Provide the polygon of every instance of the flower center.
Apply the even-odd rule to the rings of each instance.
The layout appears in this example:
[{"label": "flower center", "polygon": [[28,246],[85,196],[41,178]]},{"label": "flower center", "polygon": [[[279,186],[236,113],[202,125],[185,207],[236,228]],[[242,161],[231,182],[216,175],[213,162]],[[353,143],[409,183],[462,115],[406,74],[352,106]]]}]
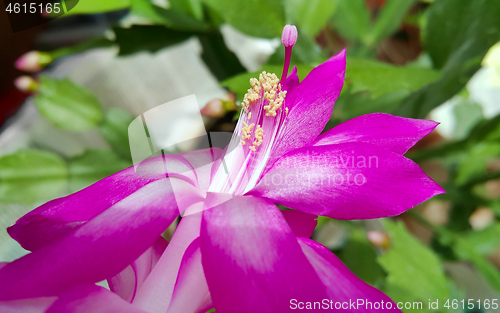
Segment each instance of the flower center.
[{"label": "flower center", "polygon": [[236,194],[243,194],[251,189],[257,184],[261,177],[273,148],[280,137],[288,112],[285,102],[287,91],[282,88],[288,71],[291,51],[297,37],[297,32],[294,26],[286,25],[283,32],[282,41],[285,46],[285,63],[283,69],[283,76],[281,80],[273,73],[262,72],[259,77],[250,79],[251,86],[244,97],[242,104],[242,110],[231,141],[226,149],[222,163],[216,171],[208,191],[213,192]]}]

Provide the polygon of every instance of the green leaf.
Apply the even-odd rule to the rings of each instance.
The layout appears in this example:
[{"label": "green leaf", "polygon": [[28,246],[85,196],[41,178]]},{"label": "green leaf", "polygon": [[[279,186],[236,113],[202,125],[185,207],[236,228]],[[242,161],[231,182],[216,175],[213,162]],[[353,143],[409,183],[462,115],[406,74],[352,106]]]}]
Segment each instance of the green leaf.
[{"label": "green leaf", "polygon": [[469,60],[476,59],[479,63],[490,47],[500,40],[500,3],[496,0],[478,0],[474,1],[464,0],[440,0],[432,4],[429,11],[426,34],[426,48],[433,60],[435,67],[440,68],[450,68],[461,67]]},{"label": "green leaf", "polygon": [[309,36],[314,38],[320,30],[324,27],[326,22],[333,14],[339,0],[290,0],[285,2],[287,15],[288,19],[290,19],[304,32]]},{"label": "green leaf", "polygon": [[414,0],[388,0],[384,5],[378,17],[372,30],[368,36],[367,42],[370,47],[391,35],[397,30],[401,27],[402,21],[407,12],[414,3]]},{"label": "green leaf", "polygon": [[[496,223],[484,229],[477,231],[470,231],[458,237],[458,243],[456,249],[457,252],[462,249],[483,255],[487,255],[493,252],[500,244],[500,223]],[[466,252],[458,254],[462,255]]]},{"label": "green leaf", "polygon": [[132,13],[143,18],[147,19],[153,23],[163,25],[170,29],[180,31],[189,32],[201,32],[210,30],[210,26],[206,23],[192,17],[181,11],[172,8],[166,9],[158,6],[148,0],[131,0],[132,6]]},{"label": "green leaf", "polygon": [[182,12],[193,17],[198,20],[202,20],[203,18],[203,8],[202,4],[200,0],[169,0],[170,5],[172,9],[177,11]]},{"label": "green leaf", "polygon": [[73,157],[69,160],[69,179],[71,192],[75,192],[84,188],[104,178],[132,165],[130,161],[125,161],[117,156],[113,151],[105,149],[88,149],[81,155]]},{"label": "green leaf", "polygon": [[8,202],[12,203],[16,202],[31,203],[37,201],[52,199],[60,195],[64,192],[67,185],[67,170],[65,162],[57,155],[46,151],[32,150],[19,150],[16,153],[0,157],[0,202]]},{"label": "green leaf", "polygon": [[374,98],[391,92],[403,90],[408,91],[414,91],[432,82],[437,80],[440,76],[439,72],[426,68],[409,66],[403,67],[392,66],[381,62],[357,58],[348,58],[347,63],[345,83],[352,85],[352,92],[365,91],[369,91]]},{"label": "green leaf", "polygon": [[99,128],[100,135],[109,143],[112,148],[118,155],[127,160],[131,160],[131,155],[128,136],[128,128],[134,117],[125,111],[117,108],[111,108],[105,114],[104,119]]},{"label": "green leaf", "polygon": [[101,121],[102,117],[101,103],[87,90],[66,79],[56,79],[45,76],[40,76],[40,89],[34,100],[40,113],[55,125],[61,128],[73,131],[85,131],[93,128]]},{"label": "green leaf", "polygon": [[66,8],[72,8],[66,15],[85,14],[91,14],[102,13],[112,11],[121,10],[130,7],[130,0],[108,0],[104,1],[100,0],[81,0],[74,4],[77,1],[71,0],[65,0]]},{"label": "green leaf", "polygon": [[401,90],[388,93],[378,97],[374,97],[368,92],[351,93],[350,89],[345,89],[336,102],[332,117],[339,120],[341,122],[351,119],[355,117],[371,113],[391,113],[409,93],[407,90]]},{"label": "green leaf", "polygon": [[[241,74],[230,78],[222,82],[221,81],[221,85],[228,88],[233,92],[237,94],[242,99],[244,95],[251,86],[249,82],[250,78],[258,78],[260,73],[263,71],[270,73],[276,73],[280,78],[282,71],[282,66],[270,65],[265,65],[261,71],[254,72]],[[314,68],[310,65],[298,64],[297,67],[298,75],[301,80]]]},{"label": "green leaf", "polygon": [[370,16],[364,0],[339,0],[335,14],[333,18],[333,22],[336,28],[344,38],[350,41],[354,41],[363,42],[368,33],[370,22]]},{"label": "green leaf", "polygon": [[377,255],[373,247],[368,240],[364,231],[360,230],[353,231],[344,248],[339,255],[339,257],[346,266],[357,276],[364,281],[371,285],[378,285],[384,278],[385,274],[382,268],[377,262]]},{"label": "green leaf", "polygon": [[223,0],[204,0],[202,1],[215,11],[228,23],[237,29],[246,34],[251,36],[267,38],[280,37],[283,28],[285,24],[285,14],[282,0],[255,0],[245,1]]},{"label": "green leaf", "polygon": [[453,247],[454,251],[459,258],[464,260],[471,261],[477,269],[495,290],[500,292],[500,272],[483,256],[492,252],[494,248],[498,247],[500,244],[500,224],[497,223],[479,232],[472,232],[464,236],[459,237],[456,243]]},{"label": "green leaf", "polygon": [[430,8],[426,28],[426,48],[432,59],[435,67],[443,69],[443,78],[423,88],[406,99],[394,114],[407,117],[424,118],[433,109],[443,103],[462,90],[469,79],[480,67],[480,62],[490,47],[500,40],[500,2],[495,0],[480,0],[476,1],[462,0],[440,0],[433,3]]},{"label": "green leaf", "polygon": [[388,274],[386,281],[386,287],[384,291],[396,302],[417,301],[421,301],[427,303],[429,299],[439,299],[440,301],[448,298],[448,284],[438,257],[429,248],[425,246],[412,236],[406,229],[403,223],[395,223],[388,220],[384,220],[384,225],[391,238],[392,244],[391,248],[383,255],[378,258],[379,262]]},{"label": "green leaf", "polygon": [[461,161],[458,167],[457,175],[455,179],[455,183],[460,186],[487,174],[487,162],[496,158],[500,155],[500,143],[496,142],[490,142],[486,143],[481,143],[470,148],[464,160]]},{"label": "green leaf", "polygon": [[210,32],[212,33],[200,34],[198,36],[203,49],[202,58],[207,66],[218,80],[221,81],[246,71],[235,54],[228,49],[220,32]]},{"label": "green leaf", "polygon": [[194,34],[189,32],[182,32],[169,29],[163,26],[155,25],[134,25],[129,28],[121,28],[117,27],[113,29],[116,35],[116,42],[119,44],[120,48],[119,54],[123,56],[145,50],[151,52],[155,52],[166,47],[180,43],[190,38]]},{"label": "green leaf", "polygon": [[104,37],[94,37],[79,43],[73,46],[65,47],[52,51],[48,52],[53,59],[55,59],[71,54],[83,52],[90,49],[101,48],[109,47],[115,44],[113,41],[108,39]]}]

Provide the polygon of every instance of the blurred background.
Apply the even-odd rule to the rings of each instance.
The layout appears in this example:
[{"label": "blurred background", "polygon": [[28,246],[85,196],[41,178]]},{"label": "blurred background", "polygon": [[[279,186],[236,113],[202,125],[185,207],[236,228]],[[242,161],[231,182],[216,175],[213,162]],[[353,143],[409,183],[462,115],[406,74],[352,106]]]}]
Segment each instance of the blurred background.
[{"label": "blurred background", "polygon": [[[5,11],[0,14],[0,261],[11,261],[27,253],[4,230],[23,215],[44,202],[79,190],[132,164],[126,128],[135,117],[160,104],[195,93],[208,130],[232,131],[250,77],[257,77],[261,70],[281,74],[284,52],[280,38],[283,26],[288,23],[298,25],[299,39],[293,50],[292,65],[296,65],[302,80],[313,67],[347,47],[346,83],[325,131],[353,117],[375,112],[383,112],[405,117],[433,119],[441,124],[406,154],[448,191],[396,218],[365,221],[340,221],[320,217],[313,238],[331,249],[359,277],[387,293],[395,301],[449,301],[447,312],[499,312],[491,301],[500,297],[500,0],[214,0],[81,0],[68,12],[52,21],[50,11],[42,14],[49,22],[14,33]],[[477,299],[473,309],[463,309],[461,299]]]}]

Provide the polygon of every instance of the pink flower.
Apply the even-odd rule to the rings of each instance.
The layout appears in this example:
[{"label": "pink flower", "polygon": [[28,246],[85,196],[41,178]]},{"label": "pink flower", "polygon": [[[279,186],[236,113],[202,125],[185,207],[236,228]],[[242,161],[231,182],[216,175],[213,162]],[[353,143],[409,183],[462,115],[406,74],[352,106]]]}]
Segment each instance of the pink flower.
[{"label": "pink flower", "polygon": [[35,72],[39,71],[43,68],[50,64],[53,60],[52,56],[45,52],[33,51],[29,51],[17,59],[14,65],[17,69],[22,70],[29,72]]},{"label": "pink flower", "polygon": [[[0,268],[0,298],[5,306],[25,306],[33,302],[49,312],[117,311],[122,312],[205,312],[213,308],[218,312],[287,312],[307,305],[332,305],[361,299],[397,309],[395,304],[383,293],[363,282],[347,269],[338,258],[325,247],[309,239],[315,227],[317,214],[339,219],[369,219],[396,215],[444,191],[413,162],[402,156],[409,148],[435,128],[436,122],[409,119],[383,114],[370,114],[353,119],[321,134],[343,85],[345,68],[345,50],[317,67],[300,83],[295,68],[287,78],[280,81],[274,74],[262,73],[259,79],[253,79],[231,142],[226,150],[210,149],[149,159],[138,166],[139,176],[132,166],[69,196],[51,201],[28,213],[8,229],[10,235],[32,253]],[[160,236],[181,212],[183,216],[168,246]],[[92,285],[107,278],[111,291]],[[356,311],[371,312],[369,306],[360,305]],[[294,210],[280,211],[275,204],[281,204]]]}]

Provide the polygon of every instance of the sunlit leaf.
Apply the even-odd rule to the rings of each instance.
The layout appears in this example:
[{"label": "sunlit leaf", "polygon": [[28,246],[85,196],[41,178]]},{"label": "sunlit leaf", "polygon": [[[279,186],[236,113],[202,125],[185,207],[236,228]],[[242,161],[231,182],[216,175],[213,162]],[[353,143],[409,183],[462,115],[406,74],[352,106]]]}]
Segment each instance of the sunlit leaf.
[{"label": "sunlit leaf", "polygon": [[276,37],[280,37],[285,21],[285,13],[282,0],[259,0],[245,1],[223,0],[204,0],[202,1],[215,11],[228,23],[237,29],[246,34],[251,36],[269,38]]},{"label": "sunlit leaf", "polygon": [[369,91],[374,98],[388,93],[401,90],[410,91],[414,91],[440,78],[440,73],[436,71],[426,68],[409,66],[403,67],[394,66],[380,62],[365,59],[355,58],[347,58],[346,80],[345,83],[352,85],[352,92],[363,91]]},{"label": "sunlit leaf", "polygon": [[[102,13],[112,11],[121,10],[130,7],[130,0],[108,0],[104,1],[100,0],[82,0],[78,1],[70,0],[71,1],[66,0],[65,2],[67,8],[68,6],[72,7],[70,11],[66,14],[91,14]],[[72,4],[76,2],[76,5]]]},{"label": "sunlit leaf", "polygon": [[385,2],[385,3],[373,27],[368,36],[367,42],[370,46],[386,38],[396,31],[400,27],[404,17],[409,9],[414,4],[415,0],[389,0]]},{"label": "sunlit leaf", "polygon": [[333,22],[336,28],[344,38],[353,41],[364,41],[369,29],[370,21],[370,15],[364,0],[339,0],[336,11],[333,17]]},{"label": "sunlit leaf", "polygon": [[333,14],[337,5],[338,0],[290,0],[285,2],[286,10],[288,19],[293,21],[298,27],[308,35],[314,38],[320,30],[324,27],[326,22]]},{"label": "sunlit leaf", "polygon": [[117,108],[112,108],[106,112],[103,121],[99,127],[99,132],[102,137],[107,141],[116,153],[127,160],[131,158],[131,154],[129,145],[128,132],[128,128],[134,117],[127,112]]},{"label": "sunlit leaf", "polygon": [[189,15],[184,12],[171,7],[167,9],[154,4],[151,0],[131,0],[132,8],[132,13],[140,17],[147,19],[154,24],[158,24],[163,25],[170,29],[179,31],[188,32],[208,31],[211,27],[206,23]]},{"label": "sunlit leaf", "polygon": [[440,262],[434,252],[425,246],[412,236],[406,229],[403,223],[394,223],[385,219],[384,224],[391,238],[391,248],[384,254],[377,259],[387,273],[385,292],[396,302],[417,301],[421,301],[427,303],[429,299],[439,299],[440,301],[448,298],[448,290],[447,281]]},{"label": "sunlit leaf", "polygon": [[48,200],[61,195],[65,192],[67,185],[67,176],[68,172],[64,160],[57,155],[46,151],[34,150],[19,150],[16,153],[0,157],[0,202],[15,203],[15,202],[30,203],[37,201]]},{"label": "sunlit leaf", "polygon": [[372,245],[368,240],[364,231],[357,230],[352,232],[344,248],[339,255],[339,257],[347,267],[361,279],[372,285],[377,285],[384,279],[385,274],[380,266],[377,262],[377,255]]},{"label": "sunlit leaf", "polygon": [[496,291],[500,291],[500,273],[497,268],[486,259],[485,256],[493,251],[494,248],[500,246],[500,224],[497,223],[479,232],[473,232],[464,236],[459,237],[456,244],[453,246],[455,252],[460,259],[466,260],[472,262],[476,268]]},{"label": "sunlit leaf", "polygon": [[56,79],[45,76],[40,76],[40,89],[34,100],[40,113],[55,125],[61,128],[73,131],[86,131],[96,126],[102,120],[102,110],[101,105],[97,99],[86,89],[73,83],[67,79]]},{"label": "sunlit leaf", "polygon": [[90,149],[85,151],[82,155],[76,156],[69,160],[69,179],[71,192],[75,192],[92,184],[97,181],[113,174],[123,169],[132,165],[131,162],[119,158],[113,151],[104,149]]}]

